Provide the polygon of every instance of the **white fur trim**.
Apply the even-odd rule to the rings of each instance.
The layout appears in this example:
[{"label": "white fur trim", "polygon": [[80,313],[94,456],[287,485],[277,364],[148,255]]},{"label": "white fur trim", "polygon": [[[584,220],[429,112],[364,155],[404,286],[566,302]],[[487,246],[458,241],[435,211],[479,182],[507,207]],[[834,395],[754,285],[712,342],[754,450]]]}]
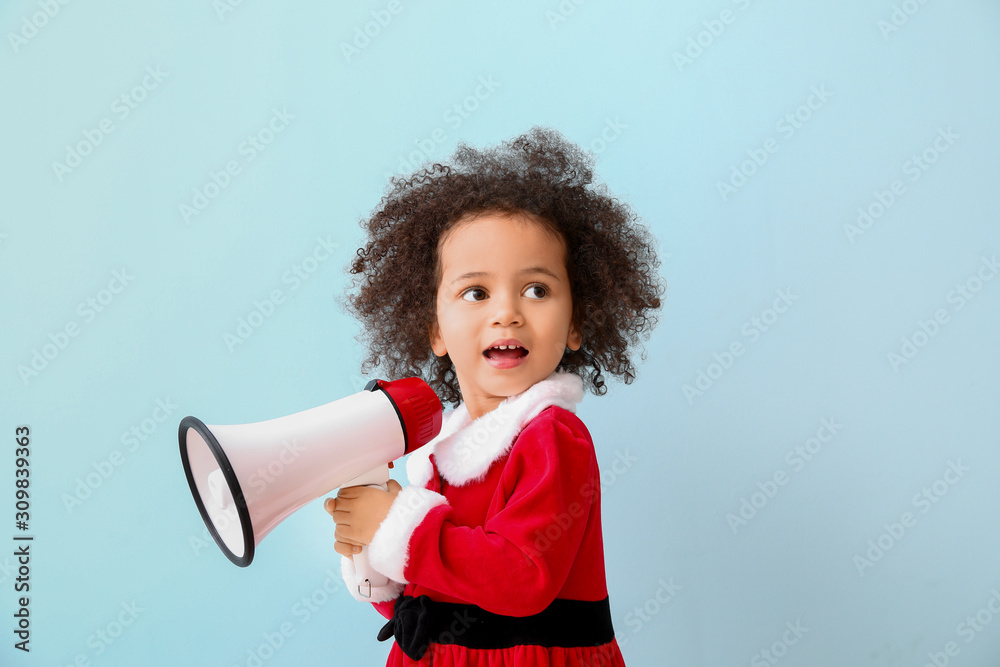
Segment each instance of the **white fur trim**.
[{"label": "white fur trim", "polygon": [[406,468],[407,478],[410,484],[425,487],[431,478],[433,473],[433,469],[430,460],[430,456],[433,450],[431,446],[428,444],[412,453],[408,457],[406,463]]},{"label": "white fur trim", "polygon": [[408,563],[409,543],[412,533],[434,507],[448,504],[447,499],[442,495],[418,486],[408,486],[402,490],[394,501],[388,514],[377,530],[369,546],[368,555],[370,565],[377,571],[398,582],[408,583],[403,574]]},{"label": "white fur trim", "polygon": [[406,464],[407,477],[411,485],[426,486],[433,474],[433,467],[430,461],[430,456],[434,453],[436,444],[441,441],[454,435],[459,430],[468,426],[471,421],[466,408],[462,403],[453,410],[448,411],[443,417],[441,430],[434,440],[409,455]]},{"label": "white fur trim", "polygon": [[352,558],[341,556],[341,573],[348,590],[355,599],[364,602],[384,602],[393,600],[402,594],[404,587],[402,583],[390,579],[389,584],[371,589],[371,597],[365,597],[359,593],[359,580]]},{"label": "white fur trim", "polygon": [[482,478],[495,460],[506,454],[519,434],[530,421],[546,408],[556,405],[574,413],[577,405],[583,398],[583,382],[577,375],[566,373],[554,373],[546,379],[537,383],[522,393],[507,398],[491,411],[472,422],[463,404],[447,415],[446,426],[435,440],[413,454],[407,464],[407,472],[412,484],[423,485],[429,481],[432,470],[429,459],[433,452],[439,473],[448,483],[459,486]]}]

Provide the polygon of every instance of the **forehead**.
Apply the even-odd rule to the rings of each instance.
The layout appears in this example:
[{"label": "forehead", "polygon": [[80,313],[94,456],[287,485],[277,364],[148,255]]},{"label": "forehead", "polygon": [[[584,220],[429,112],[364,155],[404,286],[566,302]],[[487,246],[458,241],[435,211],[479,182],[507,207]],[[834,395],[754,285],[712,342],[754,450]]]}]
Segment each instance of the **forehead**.
[{"label": "forehead", "polygon": [[489,212],[459,219],[441,238],[439,244],[439,259],[442,271],[461,270],[471,264],[514,264],[533,265],[541,262],[563,266],[565,262],[566,244],[562,236],[544,221],[528,214]]}]

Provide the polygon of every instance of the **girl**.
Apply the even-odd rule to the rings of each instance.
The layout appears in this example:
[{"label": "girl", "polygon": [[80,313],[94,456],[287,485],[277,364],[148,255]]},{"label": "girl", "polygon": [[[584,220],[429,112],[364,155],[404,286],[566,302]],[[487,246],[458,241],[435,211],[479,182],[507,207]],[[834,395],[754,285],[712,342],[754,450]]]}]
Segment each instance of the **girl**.
[{"label": "girl", "polygon": [[[592,159],[553,131],[536,129],[497,148],[479,151],[461,143],[450,165],[435,164],[406,179],[397,178],[367,225],[369,240],[350,266],[355,277],[347,305],[362,320],[369,354],[363,370],[381,369],[388,377],[423,376],[452,410],[445,415],[440,436],[407,459],[408,488],[390,481],[389,491],[360,487],[343,489],[325,505],[336,521],[336,544],[349,590],[390,619],[378,639],[395,638],[388,665],[624,665],[612,625],[604,570],[599,471],[590,433],[574,413],[585,387],[602,396],[605,371],[631,383],[635,370],[631,358],[652,329],[663,290],[652,240],[630,209],[593,182]],[[350,557],[367,544],[371,566],[392,580],[366,598],[358,596]]]}]

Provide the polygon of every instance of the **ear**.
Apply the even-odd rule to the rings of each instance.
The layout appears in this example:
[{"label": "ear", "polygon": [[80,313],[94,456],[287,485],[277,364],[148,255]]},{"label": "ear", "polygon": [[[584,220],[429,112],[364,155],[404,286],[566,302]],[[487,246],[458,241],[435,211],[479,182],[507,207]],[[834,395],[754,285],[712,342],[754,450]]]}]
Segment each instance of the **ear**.
[{"label": "ear", "polygon": [[429,340],[432,350],[436,356],[441,357],[445,356],[447,353],[447,349],[436,320],[428,326]]},{"label": "ear", "polygon": [[575,323],[571,323],[567,338],[566,347],[574,351],[579,350],[582,344],[582,335]]}]

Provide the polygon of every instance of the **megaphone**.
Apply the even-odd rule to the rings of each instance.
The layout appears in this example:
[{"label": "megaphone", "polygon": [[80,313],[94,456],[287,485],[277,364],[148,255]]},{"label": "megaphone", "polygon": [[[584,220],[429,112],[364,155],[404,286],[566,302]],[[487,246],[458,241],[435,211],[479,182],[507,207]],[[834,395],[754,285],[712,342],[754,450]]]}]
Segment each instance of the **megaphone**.
[{"label": "megaphone", "polygon": [[[359,485],[385,485],[388,481],[388,463],[416,449],[433,439],[441,429],[442,405],[431,388],[416,377],[392,381],[371,380],[362,391],[327,404],[287,416],[251,424],[207,426],[194,416],[184,417],[179,426],[180,454],[188,483],[200,513],[220,549],[235,564],[244,568],[252,562],[256,547],[281,521],[309,502],[340,487]],[[383,585],[388,580],[368,569],[364,553],[354,557],[357,573],[372,586]]]}]

